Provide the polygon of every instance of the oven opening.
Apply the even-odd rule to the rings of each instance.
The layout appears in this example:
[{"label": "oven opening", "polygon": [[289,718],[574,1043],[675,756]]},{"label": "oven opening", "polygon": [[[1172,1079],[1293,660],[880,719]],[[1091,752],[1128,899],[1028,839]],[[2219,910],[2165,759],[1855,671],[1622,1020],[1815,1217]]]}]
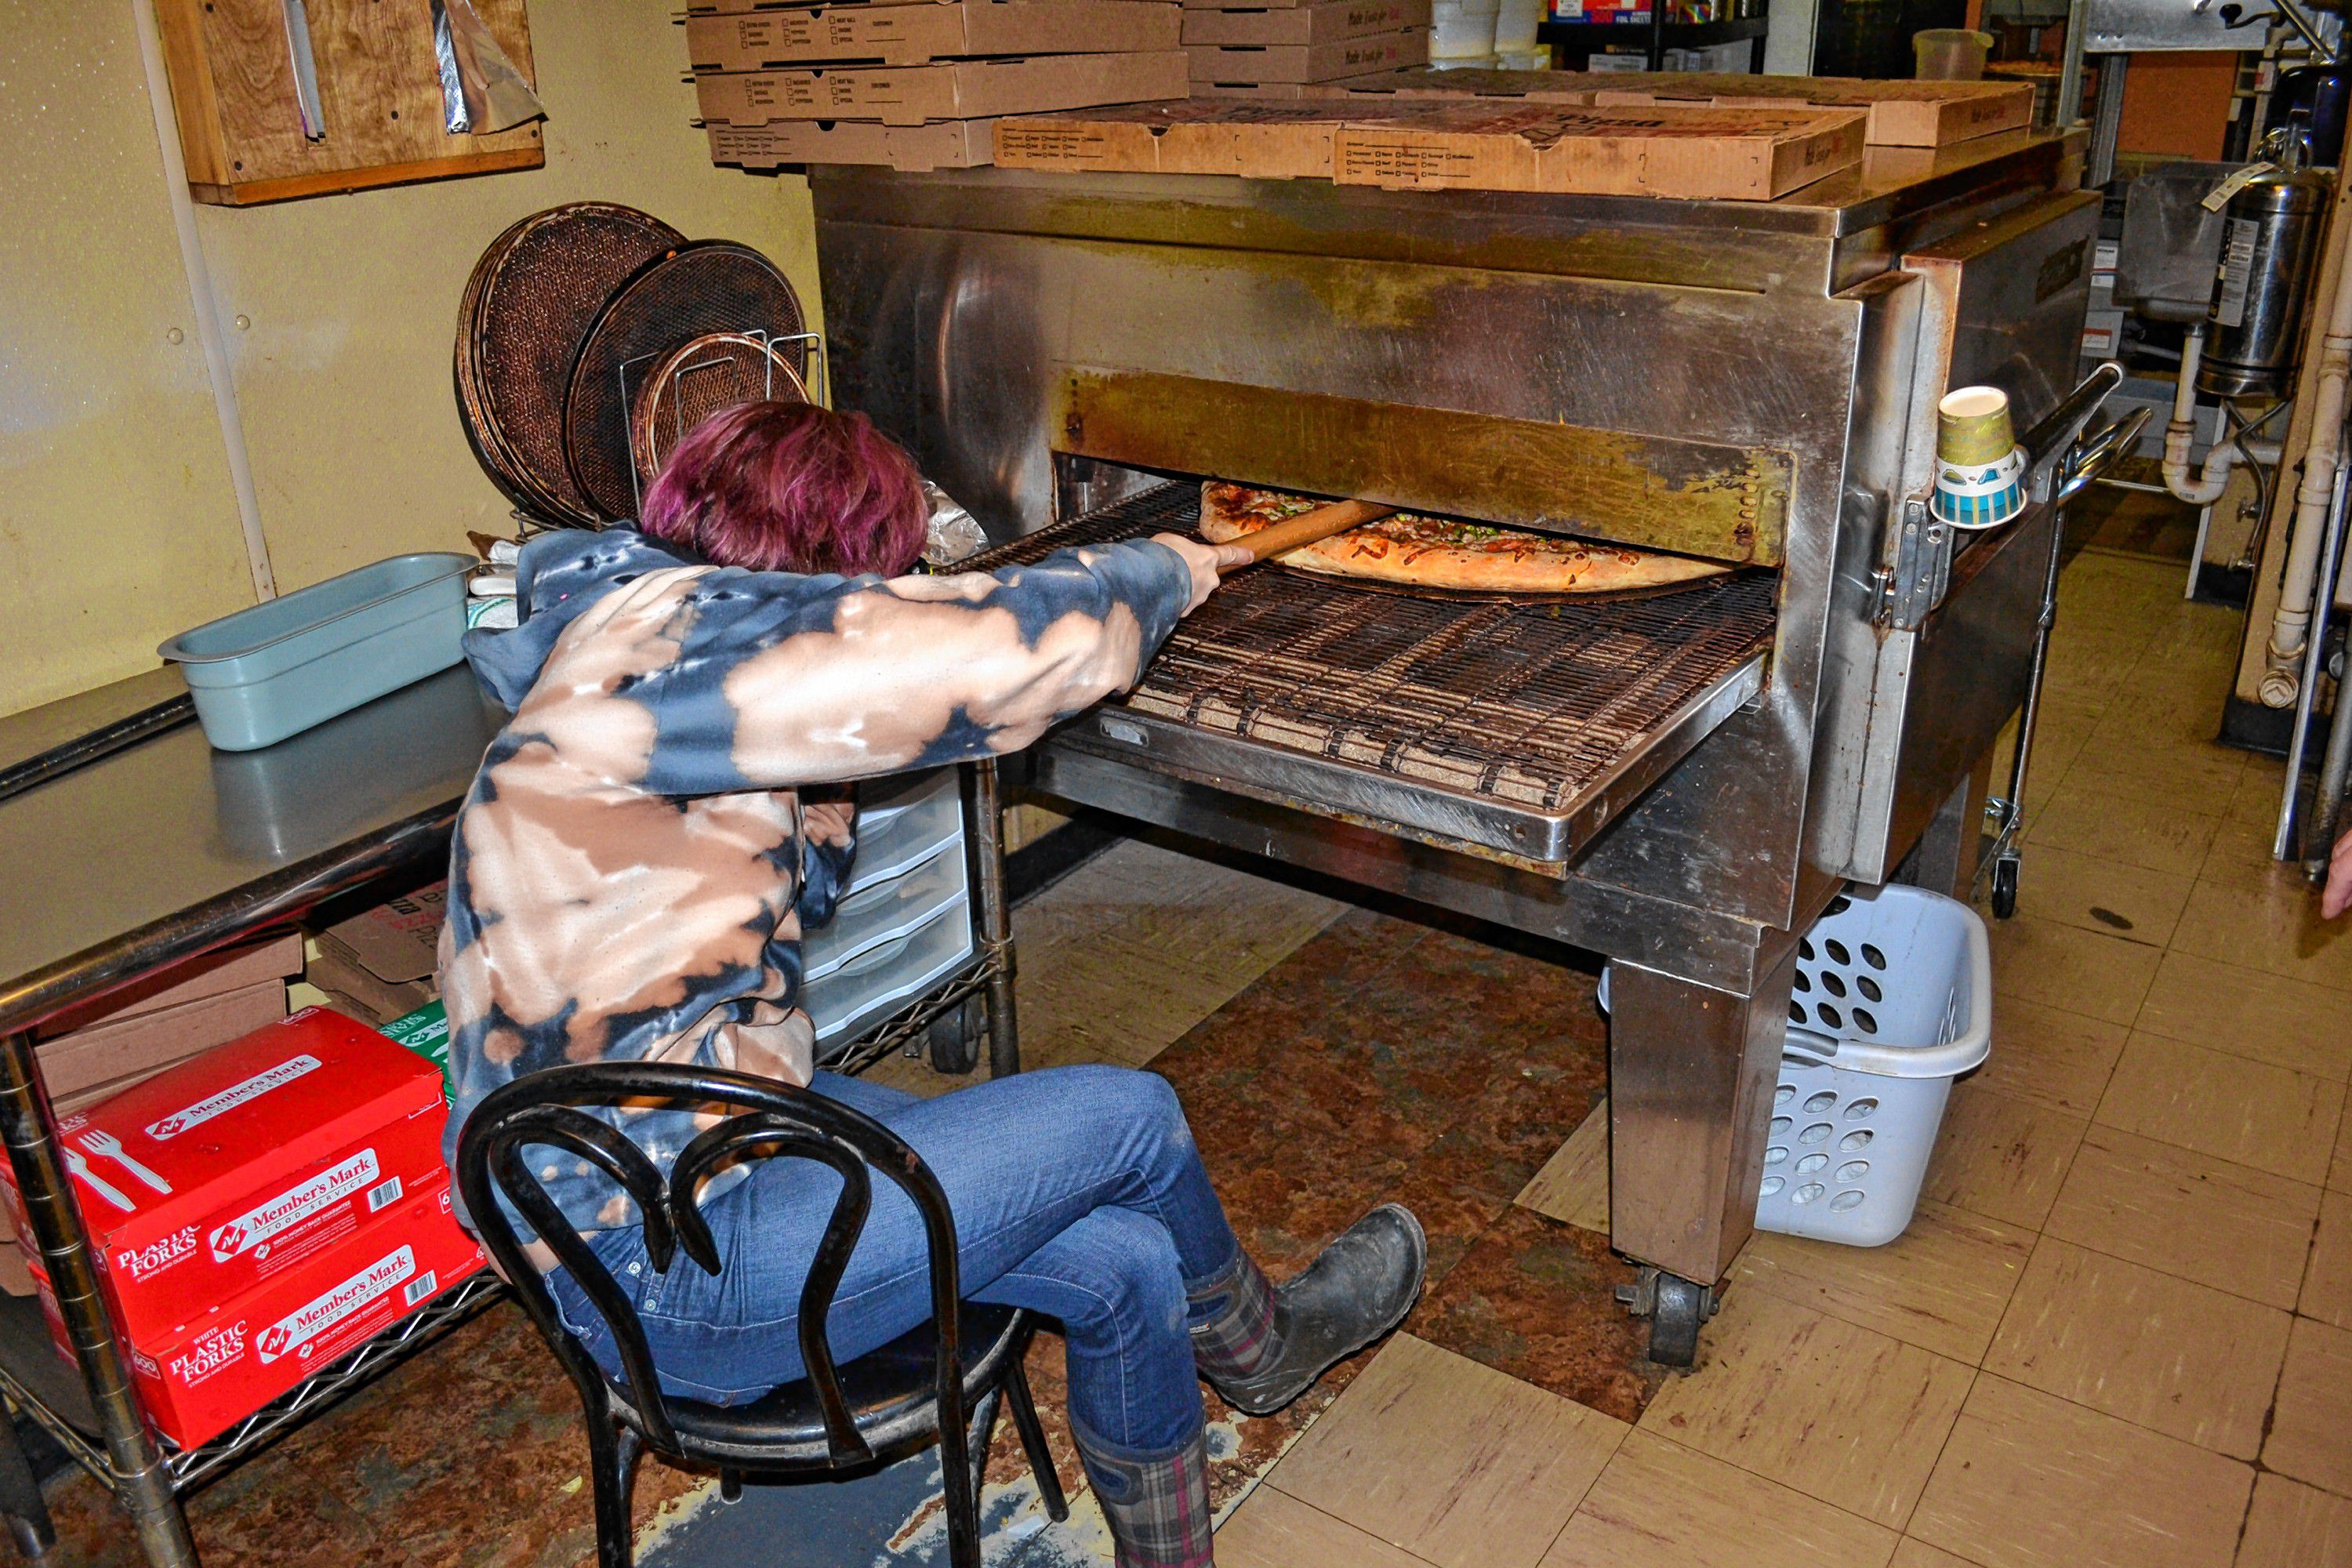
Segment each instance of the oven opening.
[{"label": "oven opening", "polygon": [[[1235,574],[1202,609],[1181,623],[1129,694],[1071,725],[1059,741],[1327,816],[1362,820],[1543,867],[1562,867],[1705,736],[1763,691],[1775,626],[1779,573],[1752,567],[1655,593],[1577,597],[1423,592],[1268,564]],[[989,566],[1034,561],[1054,549],[1199,530],[1200,479],[1063,458],[1063,521],[991,554]]]}]

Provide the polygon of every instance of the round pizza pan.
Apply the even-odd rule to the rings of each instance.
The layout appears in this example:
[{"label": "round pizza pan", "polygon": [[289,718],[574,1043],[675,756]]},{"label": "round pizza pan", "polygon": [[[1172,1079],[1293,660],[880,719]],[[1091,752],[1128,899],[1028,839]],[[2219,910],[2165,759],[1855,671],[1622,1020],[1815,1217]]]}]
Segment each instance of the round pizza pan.
[{"label": "round pizza pan", "polygon": [[700,334],[647,363],[645,375],[634,379],[629,423],[631,452],[641,496],[679,440],[710,415],[744,403],[767,399],[804,403],[809,399],[787,348],[798,348],[739,331]]},{"label": "round pizza pan", "polygon": [[772,262],[751,247],[727,240],[689,243],[645,265],[616,291],[587,333],[572,367],[563,411],[564,447],[572,478],[582,499],[604,521],[625,521],[636,510],[637,489],[629,434],[635,393],[657,360],[698,338],[719,333],[762,334],[775,344],[795,378],[805,378],[805,344],[791,341],[803,331],[803,314],[789,282]]},{"label": "round pizza pan", "polygon": [[564,447],[564,402],[580,345],[615,291],[650,262],[687,244],[681,234],[651,216],[617,204],[589,202],[553,207],[516,223],[486,251],[467,286],[457,354],[459,398],[478,456],[523,509],[555,521],[592,524],[601,520],[573,481]]}]

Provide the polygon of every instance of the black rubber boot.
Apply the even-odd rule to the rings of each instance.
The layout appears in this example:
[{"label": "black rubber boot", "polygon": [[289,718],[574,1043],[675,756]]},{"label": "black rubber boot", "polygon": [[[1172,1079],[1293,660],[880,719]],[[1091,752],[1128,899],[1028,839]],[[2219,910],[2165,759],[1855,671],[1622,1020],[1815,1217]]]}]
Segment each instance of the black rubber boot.
[{"label": "black rubber boot", "polygon": [[1391,1203],[1372,1211],[1333,1241],[1302,1273],[1275,1289],[1276,1348],[1252,1375],[1237,1378],[1209,1373],[1206,1379],[1227,1404],[1250,1415],[1272,1415],[1296,1400],[1333,1365],[1397,1327],[1416,1301],[1424,1273],[1426,1244],[1422,1226],[1409,1210]]}]

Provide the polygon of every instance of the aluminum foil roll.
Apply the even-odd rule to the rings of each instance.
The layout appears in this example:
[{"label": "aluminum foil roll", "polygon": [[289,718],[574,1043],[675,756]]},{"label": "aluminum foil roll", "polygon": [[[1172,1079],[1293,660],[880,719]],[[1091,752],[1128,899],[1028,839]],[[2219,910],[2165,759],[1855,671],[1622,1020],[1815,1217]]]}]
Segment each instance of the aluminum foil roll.
[{"label": "aluminum foil roll", "polygon": [[445,100],[445,126],[451,134],[495,132],[545,116],[545,110],[533,88],[516,68],[468,0],[432,0],[436,64]]}]

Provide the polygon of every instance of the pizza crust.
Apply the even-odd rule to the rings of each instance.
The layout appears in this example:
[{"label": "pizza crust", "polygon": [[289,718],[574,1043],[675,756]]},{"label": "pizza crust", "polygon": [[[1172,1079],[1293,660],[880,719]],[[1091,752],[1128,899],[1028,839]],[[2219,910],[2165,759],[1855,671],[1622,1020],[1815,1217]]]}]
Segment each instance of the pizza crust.
[{"label": "pizza crust", "polygon": [[[1598,594],[1656,588],[1730,573],[1725,563],[1401,512],[1273,558],[1286,567],[1425,589],[1522,594]],[[1203,484],[1200,533],[1212,542],[1229,542],[1325,502],[1213,480]]]}]

